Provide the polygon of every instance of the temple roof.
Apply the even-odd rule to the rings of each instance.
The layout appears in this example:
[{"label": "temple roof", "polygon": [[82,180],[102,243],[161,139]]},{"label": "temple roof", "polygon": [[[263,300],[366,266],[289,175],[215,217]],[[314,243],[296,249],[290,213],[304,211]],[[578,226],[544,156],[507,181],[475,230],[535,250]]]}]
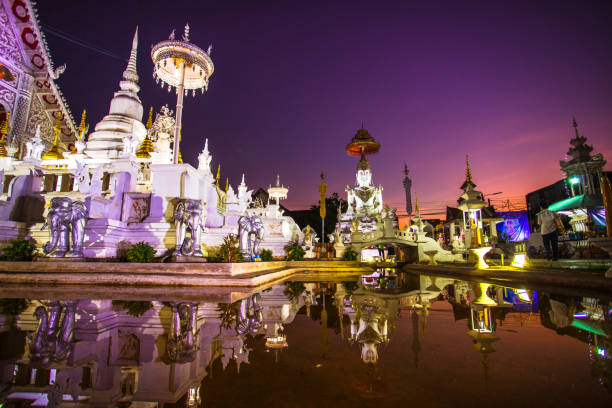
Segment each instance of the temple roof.
[{"label": "temple roof", "polygon": [[[42,111],[48,122],[44,126],[47,138],[53,137],[51,129],[60,111],[62,115],[62,136],[73,140],[77,133],[74,118],[62,93],[55,81],[64,71],[67,66],[54,67],[45,37],[40,27],[35,2],[30,0],[13,0],[11,8],[4,8],[4,2],[0,2],[0,30],[3,38],[7,39],[8,44],[3,44],[7,49],[2,53],[15,68],[24,70],[34,77],[33,91],[36,96],[36,103],[33,101],[29,116],[31,118],[37,114],[36,108]],[[23,131],[27,134],[34,134],[37,123],[28,123]],[[26,114],[19,111],[19,106],[17,106],[15,115]],[[40,115],[32,120],[42,120]]]}]

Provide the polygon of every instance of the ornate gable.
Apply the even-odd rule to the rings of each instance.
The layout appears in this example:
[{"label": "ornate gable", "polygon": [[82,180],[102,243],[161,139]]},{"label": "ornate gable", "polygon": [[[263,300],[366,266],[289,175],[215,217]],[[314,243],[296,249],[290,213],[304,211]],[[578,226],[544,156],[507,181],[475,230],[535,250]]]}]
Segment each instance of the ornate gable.
[{"label": "ornate gable", "polygon": [[0,63],[7,58],[6,67],[16,78],[10,83],[0,79],[0,88],[11,94],[12,103],[5,103],[13,113],[11,127],[16,135],[22,140],[29,139],[34,132],[36,125],[40,123],[44,138],[48,140],[54,135],[50,130],[60,112],[62,113],[62,141],[67,144],[75,139],[76,126],[68,105],[55,81],[64,70],[65,66],[54,69],[44,36],[39,26],[34,2],[29,0],[0,0]]}]

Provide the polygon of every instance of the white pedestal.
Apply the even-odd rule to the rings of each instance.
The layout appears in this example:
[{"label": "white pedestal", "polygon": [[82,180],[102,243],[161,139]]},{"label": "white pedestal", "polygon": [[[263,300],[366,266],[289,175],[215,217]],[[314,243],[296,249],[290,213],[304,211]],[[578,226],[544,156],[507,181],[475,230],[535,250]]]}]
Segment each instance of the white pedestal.
[{"label": "white pedestal", "polygon": [[477,262],[475,266],[478,269],[485,269],[489,268],[488,264],[486,263],[484,259],[484,255],[489,252],[492,248],[493,247],[480,247],[478,248],[470,248],[469,251],[475,254],[477,258]]}]

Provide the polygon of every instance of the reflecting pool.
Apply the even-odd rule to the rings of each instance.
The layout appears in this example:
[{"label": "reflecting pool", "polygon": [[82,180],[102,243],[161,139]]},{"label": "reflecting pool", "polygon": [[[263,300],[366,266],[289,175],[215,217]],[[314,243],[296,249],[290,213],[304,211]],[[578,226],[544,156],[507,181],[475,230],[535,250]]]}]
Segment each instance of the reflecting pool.
[{"label": "reflecting pool", "polygon": [[252,289],[206,288],[157,288],[5,287],[0,290],[0,407],[56,406],[183,407],[393,407],[409,405],[421,407],[494,405],[531,406],[611,406],[612,398],[612,298],[611,294],[523,286],[515,287],[482,281],[465,281],[436,276],[400,273],[388,268],[369,275],[349,274],[301,274],[283,282]]}]

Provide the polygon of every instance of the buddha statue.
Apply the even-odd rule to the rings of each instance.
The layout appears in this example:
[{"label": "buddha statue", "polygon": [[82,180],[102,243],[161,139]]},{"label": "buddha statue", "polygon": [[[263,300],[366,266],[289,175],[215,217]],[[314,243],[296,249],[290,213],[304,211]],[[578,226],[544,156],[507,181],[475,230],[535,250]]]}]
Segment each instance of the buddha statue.
[{"label": "buddha statue", "polygon": [[368,215],[373,215],[381,213],[382,209],[382,186],[376,187],[371,183],[371,169],[369,163],[363,154],[358,163],[357,168],[356,179],[357,185],[351,189],[348,185],[346,189],[347,193],[348,207],[347,214]]}]

